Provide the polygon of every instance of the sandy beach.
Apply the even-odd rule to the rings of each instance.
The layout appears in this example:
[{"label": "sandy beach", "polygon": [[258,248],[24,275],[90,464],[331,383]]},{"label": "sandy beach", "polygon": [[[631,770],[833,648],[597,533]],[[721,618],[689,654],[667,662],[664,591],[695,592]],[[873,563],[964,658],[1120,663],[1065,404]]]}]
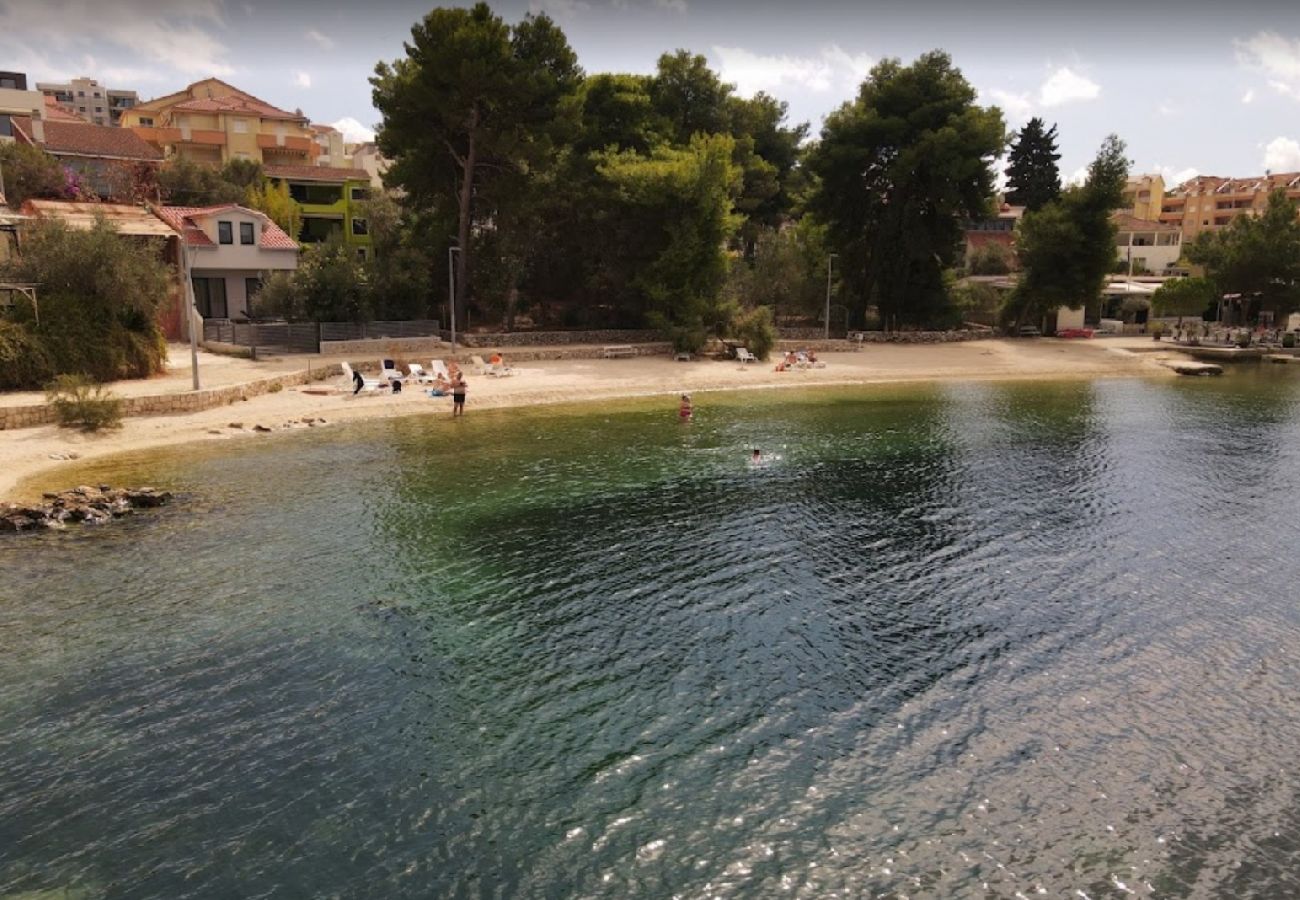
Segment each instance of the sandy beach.
[{"label": "sandy beach", "polygon": [[[480,409],[605,400],[656,395],[673,395],[691,391],[698,407],[708,391],[938,381],[1095,378],[1100,377],[1174,377],[1147,352],[1151,342],[1123,339],[1078,341],[1036,340],[978,340],[969,343],[868,345],[859,351],[823,353],[826,367],[777,373],[772,362],[746,365],[709,359],[677,363],[666,357],[532,361],[517,365],[511,377],[476,376],[469,371],[468,416]],[[336,379],[302,388],[293,388],[193,414],[127,418],[119,429],[92,435],[51,426],[0,431],[0,499],[31,500],[43,490],[63,487],[60,472],[82,461],[189,442],[270,439],[290,421],[309,417],[332,423],[423,414],[444,416],[450,425],[450,399],[431,398],[414,386],[397,395],[354,396]],[[335,361],[318,357],[287,357],[253,362],[203,354],[200,365],[205,386],[240,383]],[[174,352],[166,376],[110,386],[121,395],[185,391],[189,383],[189,353]],[[0,395],[0,403],[38,402],[39,395]],[[271,434],[253,430],[259,425],[273,430]]]}]

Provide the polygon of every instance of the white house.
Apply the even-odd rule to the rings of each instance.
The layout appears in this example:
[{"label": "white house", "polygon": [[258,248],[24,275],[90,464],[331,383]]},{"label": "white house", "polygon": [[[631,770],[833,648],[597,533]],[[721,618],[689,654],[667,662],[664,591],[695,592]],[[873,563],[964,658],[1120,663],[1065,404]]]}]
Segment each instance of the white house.
[{"label": "white house", "polygon": [[1175,266],[1182,254],[1182,232],[1180,227],[1161,222],[1138,219],[1126,213],[1117,213],[1112,218],[1117,227],[1117,258],[1129,265],[1131,274],[1162,274]]},{"label": "white house", "polygon": [[196,304],[201,317],[218,319],[243,317],[250,312],[250,300],[260,289],[264,275],[272,271],[297,269],[299,245],[262,212],[231,204],[204,208],[163,206],[154,208],[155,214],[181,235],[188,250]]}]

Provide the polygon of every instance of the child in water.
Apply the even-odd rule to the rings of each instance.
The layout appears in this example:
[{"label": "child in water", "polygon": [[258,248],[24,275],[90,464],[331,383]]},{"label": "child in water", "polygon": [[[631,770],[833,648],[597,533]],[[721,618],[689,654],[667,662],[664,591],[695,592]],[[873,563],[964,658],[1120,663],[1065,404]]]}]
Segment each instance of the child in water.
[{"label": "child in water", "polygon": [[681,403],[679,409],[679,421],[684,422],[690,421],[693,417],[693,409],[690,396],[689,394],[681,394]]}]

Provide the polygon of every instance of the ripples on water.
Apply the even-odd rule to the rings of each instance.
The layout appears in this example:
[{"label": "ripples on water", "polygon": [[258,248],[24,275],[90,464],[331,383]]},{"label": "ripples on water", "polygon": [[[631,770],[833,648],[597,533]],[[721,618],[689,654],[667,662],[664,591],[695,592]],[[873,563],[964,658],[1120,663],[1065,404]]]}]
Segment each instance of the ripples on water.
[{"label": "ripples on water", "polygon": [[[0,542],[0,897],[60,889],[75,897],[763,896],[1296,896],[1298,619],[1294,607],[1298,425],[1295,381],[1263,371],[1214,383],[1112,382],[704,398],[697,423],[679,428],[672,408],[636,403],[617,413],[483,413],[460,422],[405,420],[130,464],[115,480],[161,480],[188,492],[187,505],[109,529]],[[770,456],[761,468],[746,465],[752,445]]]}]

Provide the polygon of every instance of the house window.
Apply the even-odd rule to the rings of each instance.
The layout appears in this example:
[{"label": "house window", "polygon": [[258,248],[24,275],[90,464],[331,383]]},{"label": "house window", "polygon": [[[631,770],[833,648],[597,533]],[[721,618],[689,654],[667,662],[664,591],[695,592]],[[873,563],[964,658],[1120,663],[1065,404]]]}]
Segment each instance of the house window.
[{"label": "house window", "polygon": [[361,247],[356,250],[358,261],[365,263],[368,259],[368,253],[367,248]]},{"label": "house window", "polygon": [[95,108],[95,112],[98,113],[102,114],[104,110],[102,106],[96,106]]},{"label": "house window", "polygon": [[368,235],[368,223],[366,219],[360,218],[352,218],[352,234],[355,236],[364,236]]},{"label": "house window", "polygon": [[351,190],[351,199],[355,201],[364,201],[370,199],[370,189],[363,187],[353,187]]},{"label": "house window", "polygon": [[218,221],[219,244],[224,245],[229,245],[233,244],[233,230],[232,223],[228,221]]},{"label": "house window", "polygon": [[196,305],[200,314],[204,318],[228,318],[225,278],[217,278],[194,277],[192,280]]},{"label": "house window", "polygon": [[233,132],[239,134],[247,134],[247,121],[243,119],[235,119],[233,122]]},{"label": "house window", "polygon": [[0,115],[0,137],[12,137],[12,130],[11,117],[8,115]]},{"label": "house window", "polygon": [[78,91],[77,94],[78,97],[85,97],[85,92],[83,91]]},{"label": "house window", "polygon": [[83,113],[87,111],[85,106],[78,106],[78,111]]},{"label": "house window", "polygon": [[140,125],[143,127],[151,127],[155,124],[153,118],[149,117],[141,117],[139,120]]},{"label": "house window", "polygon": [[262,282],[261,278],[245,278],[246,302],[246,311],[250,316],[254,314],[253,307],[253,302],[262,289]]},{"label": "house window", "polygon": [[255,233],[254,224],[250,222],[240,222],[240,245],[251,245],[255,243]]}]

